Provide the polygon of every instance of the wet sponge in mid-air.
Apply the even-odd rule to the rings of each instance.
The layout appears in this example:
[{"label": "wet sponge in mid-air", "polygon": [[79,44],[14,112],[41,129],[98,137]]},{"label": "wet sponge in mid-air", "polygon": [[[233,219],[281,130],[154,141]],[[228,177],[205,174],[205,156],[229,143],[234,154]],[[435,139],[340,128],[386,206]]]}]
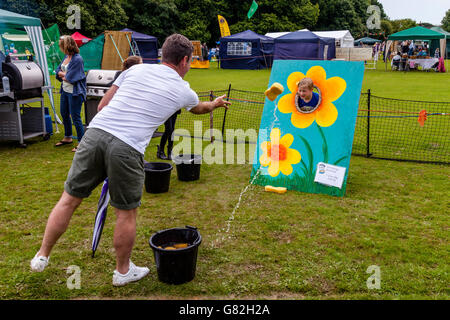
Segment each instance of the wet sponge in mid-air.
[{"label": "wet sponge in mid-air", "polygon": [[265,91],[265,94],[270,101],[274,101],[280,93],[281,94],[284,90],[284,88],[280,83],[276,82],[274,83],[273,83],[271,87]]}]

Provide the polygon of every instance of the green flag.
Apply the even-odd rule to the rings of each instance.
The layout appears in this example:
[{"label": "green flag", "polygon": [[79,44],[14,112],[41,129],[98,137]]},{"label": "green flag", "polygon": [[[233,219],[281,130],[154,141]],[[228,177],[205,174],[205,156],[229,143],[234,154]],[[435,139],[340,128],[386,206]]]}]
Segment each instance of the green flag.
[{"label": "green flag", "polygon": [[256,11],[258,7],[258,5],[255,0],[253,0],[252,4],[247,14],[248,19],[249,19],[253,16]]}]

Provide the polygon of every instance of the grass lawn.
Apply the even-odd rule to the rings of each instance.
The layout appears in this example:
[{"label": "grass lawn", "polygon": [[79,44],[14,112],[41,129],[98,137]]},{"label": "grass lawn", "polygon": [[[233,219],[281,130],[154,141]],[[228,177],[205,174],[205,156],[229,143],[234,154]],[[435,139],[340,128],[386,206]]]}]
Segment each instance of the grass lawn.
[{"label": "grass lawn", "polygon": [[[149,265],[151,272],[145,279],[122,288],[113,288],[111,282],[115,261],[112,241],[115,219],[111,206],[100,245],[94,260],[90,256],[91,236],[100,188],[84,201],[74,215],[68,230],[54,248],[48,268],[42,273],[30,273],[29,262],[40,245],[49,212],[59,198],[73,155],[71,147],[53,148],[63,135],[61,131],[45,142],[40,138],[30,140],[27,149],[15,148],[14,143],[0,142],[0,262],[0,299],[87,299],[104,298],[159,299],[195,298],[343,299],[449,299],[449,208],[450,170],[448,166],[409,163],[352,157],[346,195],[342,198],[293,192],[282,195],[264,192],[262,187],[251,185],[243,195],[239,208],[232,214],[242,191],[249,183],[251,165],[202,165],[200,181],[179,182],[173,169],[169,193],[163,194],[144,194],[138,217],[136,242],[132,257],[136,265]],[[192,282],[176,286],[158,282],[152,253],[148,243],[150,236],[156,231],[186,225],[196,225],[203,237],[199,252],[196,278]],[[450,101],[450,74],[385,72],[380,65],[378,70],[366,71],[363,90],[372,89],[372,93],[381,96],[417,100]],[[207,70],[191,70],[186,79],[196,91],[227,88],[230,82],[235,89],[263,91],[267,88],[270,71],[217,70],[214,66]],[[370,291],[365,284],[370,275],[366,271],[370,265],[380,266],[382,288]],[[66,271],[71,264],[81,268],[81,289],[68,290],[66,283],[69,276]],[[146,161],[156,161],[156,149],[159,139],[152,139],[145,155]]]}]

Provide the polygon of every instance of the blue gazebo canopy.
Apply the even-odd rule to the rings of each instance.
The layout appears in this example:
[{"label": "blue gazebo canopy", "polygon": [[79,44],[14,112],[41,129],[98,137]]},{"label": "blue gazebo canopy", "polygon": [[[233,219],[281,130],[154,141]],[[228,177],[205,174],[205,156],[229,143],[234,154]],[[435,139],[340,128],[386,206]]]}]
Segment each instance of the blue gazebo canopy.
[{"label": "blue gazebo canopy", "polygon": [[275,39],[274,58],[276,60],[324,60],[325,49],[327,54],[327,59],[335,58],[335,38],[329,38],[321,37],[309,31],[294,31]]},{"label": "blue gazebo canopy", "polygon": [[144,63],[157,63],[158,57],[158,42],[156,37],[138,32],[130,29],[126,28],[121,30],[122,31],[132,32],[132,38],[135,42],[138,48],[140,55],[142,58]]}]

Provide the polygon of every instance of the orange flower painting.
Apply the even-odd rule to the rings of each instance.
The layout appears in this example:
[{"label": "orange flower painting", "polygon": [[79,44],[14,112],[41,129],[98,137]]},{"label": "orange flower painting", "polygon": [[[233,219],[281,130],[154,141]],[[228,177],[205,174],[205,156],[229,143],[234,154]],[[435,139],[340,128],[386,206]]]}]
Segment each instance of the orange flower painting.
[{"label": "orange flower painting", "polygon": [[290,175],[293,171],[292,164],[298,164],[301,160],[301,154],[297,150],[289,148],[292,144],[295,138],[291,134],[287,134],[281,137],[280,129],[274,128],[270,134],[270,141],[264,141],[261,145],[262,154],[260,157],[260,164],[264,167],[269,166],[268,171],[269,175],[273,177],[278,176],[280,172],[285,175]]}]

